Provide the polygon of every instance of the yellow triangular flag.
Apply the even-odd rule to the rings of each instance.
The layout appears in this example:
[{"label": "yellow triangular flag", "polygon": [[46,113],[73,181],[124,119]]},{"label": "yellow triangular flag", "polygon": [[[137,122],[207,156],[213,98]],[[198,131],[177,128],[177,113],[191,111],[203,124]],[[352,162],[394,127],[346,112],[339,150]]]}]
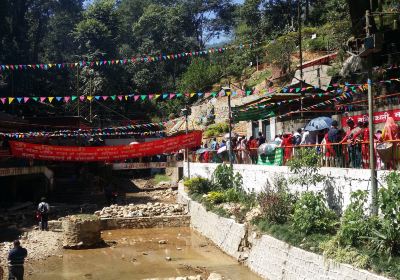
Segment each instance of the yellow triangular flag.
[{"label": "yellow triangular flag", "polygon": [[99,65],[99,61],[96,61],[96,65],[98,66]]},{"label": "yellow triangular flag", "polygon": [[51,103],[54,98],[55,97],[48,97],[49,102]]},{"label": "yellow triangular flag", "polygon": [[9,97],[8,100],[10,105],[14,100],[14,98],[13,97]]},{"label": "yellow triangular flag", "polygon": [[92,96],[87,96],[87,98],[90,102],[93,98]]},{"label": "yellow triangular flag", "polygon": [[154,98],[155,99],[159,98],[161,96],[158,94],[156,94]]},{"label": "yellow triangular flag", "polygon": [[128,100],[128,95],[126,95],[124,96],[125,100]]},{"label": "yellow triangular flag", "polygon": [[190,97],[192,97],[196,95],[196,93],[190,93]]},{"label": "yellow triangular flag", "polygon": [[227,91],[225,92],[227,96],[230,96],[231,95],[231,91]]}]

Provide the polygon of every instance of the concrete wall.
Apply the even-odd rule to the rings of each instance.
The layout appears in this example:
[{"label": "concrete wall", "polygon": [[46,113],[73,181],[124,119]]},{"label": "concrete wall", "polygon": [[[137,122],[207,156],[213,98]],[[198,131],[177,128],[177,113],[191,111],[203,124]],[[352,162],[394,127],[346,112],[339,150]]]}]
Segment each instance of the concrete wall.
[{"label": "concrete wall", "polygon": [[190,216],[171,216],[169,217],[149,217],[127,218],[113,218],[101,219],[101,229],[104,230],[125,229],[148,228],[178,227],[188,227],[190,224]]},{"label": "concrete wall", "polygon": [[236,223],[234,220],[223,218],[211,212],[207,212],[205,208],[200,203],[192,201],[181,189],[178,196],[178,202],[187,205],[190,216],[190,226],[192,227],[212,241],[227,254],[238,259],[240,258],[240,254],[239,249],[242,242],[246,235],[246,230],[245,225]]},{"label": "concrete wall", "polygon": [[[370,170],[360,169],[330,168],[321,168],[320,174],[325,175],[327,180],[308,190],[321,191],[325,193],[329,204],[334,209],[342,210],[350,203],[350,195],[353,191],[360,190],[365,190],[370,191]],[[242,175],[244,188],[250,191],[259,192],[263,190],[269,183],[273,183],[274,176],[282,176],[286,178],[293,176],[290,172],[288,167],[284,166],[243,165],[234,165],[234,170]],[[218,164],[190,163],[190,172],[191,176],[198,176],[207,178],[211,178],[211,176]],[[290,185],[290,190],[295,191],[306,191],[305,187],[298,185]],[[378,171],[378,180],[386,172],[384,171]],[[187,176],[187,165],[184,163],[184,175]]]},{"label": "concrete wall", "polygon": [[268,235],[261,235],[251,232],[242,224],[238,224],[234,220],[217,216],[216,214],[206,211],[204,207],[198,203],[191,200],[184,191],[180,183],[178,197],[178,201],[187,204],[191,218],[191,226],[206,237],[210,239],[221,249],[226,253],[240,260],[254,272],[269,280],[296,280],[300,279],[331,280],[390,280],[386,278],[376,275],[364,270],[357,269],[349,265],[336,263],[321,256],[289,245]]}]

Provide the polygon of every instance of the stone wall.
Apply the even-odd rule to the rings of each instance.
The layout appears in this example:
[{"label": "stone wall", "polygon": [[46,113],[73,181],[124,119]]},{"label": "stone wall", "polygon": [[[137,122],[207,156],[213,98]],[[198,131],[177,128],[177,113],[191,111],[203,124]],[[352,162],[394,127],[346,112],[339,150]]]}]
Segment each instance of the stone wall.
[{"label": "stone wall", "polygon": [[[360,190],[370,190],[370,170],[364,169],[327,168],[321,168],[320,174],[325,175],[328,179],[309,190],[325,192],[329,204],[332,208],[342,210],[350,203],[350,195],[353,191]],[[243,177],[243,184],[245,189],[249,191],[259,192],[263,190],[268,183],[272,183],[274,178],[278,175],[287,178],[293,175],[286,166],[242,165],[234,165],[234,171],[240,173]],[[190,173],[192,177],[198,176],[207,178],[211,178],[213,172],[218,165],[216,164],[190,163]],[[306,188],[299,185],[290,185],[291,191],[304,191]],[[378,179],[387,172],[383,171],[378,171]],[[184,163],[184,175],[187,176],[187,165]]]},{"label": "stone wall", "polygon": [[389,280],[387,278],[373,274],[365,270],[357,269],[349,265],[337,263],[326,259],[324,257],[289,245],[268,235],[260,235],[253,233],[246,229],[245,225],[236,223],[234,220],[217,216],[216,214],[206,211],[204,207],[198,203],[191,200],[184,191],[182,185],[179,185],[178,201],[182,203],[186,203],[191,217],[191,226],[211,240],[226,253],[240,260],[254,272],[269,280],[295,280],[299,279],[332,280]]},{"label": "stone wall", "polygon": [[63,248],[74,248],[91,247],[99,245],[103,243],[101,236],[100,220],[97,216],[81,218],[78,214],[77,216],[68,216],[64,218],[62,222],[63,238]]},{"label": "stone wall", "polygon": [[157,217],[158,216],[152,217],[146,217],[124,218],[113,218],[101,219],[101,229],[104,230],[125,229],[148,228],[178,227],[186,227],[190,226],[190,217],[186,215],[181,215],[179,216]]},{"label": "stone wall", "polygon": [[178,197],[178,202],[187,205],[190,216],[190,226],[208,238],[226,253],[231,256],[239,259],[241,254],[239,250],[241,244],[246,235],[246,230],[245,225],[236,223],[234,220],[222,218],[214,213],[206,211],[202,205],[192,200],[182,191],[180,191]]}]

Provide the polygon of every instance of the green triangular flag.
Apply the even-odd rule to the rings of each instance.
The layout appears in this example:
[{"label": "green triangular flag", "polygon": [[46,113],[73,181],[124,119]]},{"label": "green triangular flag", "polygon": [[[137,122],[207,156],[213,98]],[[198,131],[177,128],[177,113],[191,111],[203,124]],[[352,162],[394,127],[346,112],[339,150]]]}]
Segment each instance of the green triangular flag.
[{"label": "green triangular flag", "polygon": [[144,100],[146,99],[147,95],[141,95],[141,99]]},{"label": "green triangular flag", "polygon": [[214,98],[215,96],[216,98],[217,92],[213,92],[211,94]]},{"label": "green triangular flag", "polygon": [[251,90],[247,90],[246,93],[247,97],[249,95],[251,95],[252,91]]},{"label": "green triangular flag", "polygon": [[321,97],[324,95],[321,93],[319,93],[318,96]]},{"label": "green triangular flag", "polygon": [[71,99],[72,101],[76,100],[77,96],[73,95],[72,94]]},{"label": "green triangular flag", "polygon": [[112,100],[115,100],[116,99],[116,95],[111,95],[113,96],[110,96]]},{"label": "green triangular flag", "polygon": [[40,99],[37,97],[33,97],[31,98],[35,101],[38,101]]},{"label": "green triangular flag", "polygon": [[181,97],[182,95],[182,93],[178,93],[177,92],[176,97]]},{"label": "green triangular flag", "polygon": [[296,93],[298,93],[301,89],[302,88],[296,88]]}]

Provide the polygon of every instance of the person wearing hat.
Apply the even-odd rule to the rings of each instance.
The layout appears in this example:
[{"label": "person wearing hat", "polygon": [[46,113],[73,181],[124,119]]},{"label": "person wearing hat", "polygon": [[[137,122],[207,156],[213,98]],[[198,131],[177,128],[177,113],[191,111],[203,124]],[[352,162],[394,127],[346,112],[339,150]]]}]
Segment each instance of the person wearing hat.
[{"label": "person wearing hat", "polygon": [[48,230],[48,214],[50,211],[50,207],[48,203],[46,202],[46,198],[44,197],[42,197],[37,209],[40,218],[39,219],[40,223],[39,221],[40,230]]}]

